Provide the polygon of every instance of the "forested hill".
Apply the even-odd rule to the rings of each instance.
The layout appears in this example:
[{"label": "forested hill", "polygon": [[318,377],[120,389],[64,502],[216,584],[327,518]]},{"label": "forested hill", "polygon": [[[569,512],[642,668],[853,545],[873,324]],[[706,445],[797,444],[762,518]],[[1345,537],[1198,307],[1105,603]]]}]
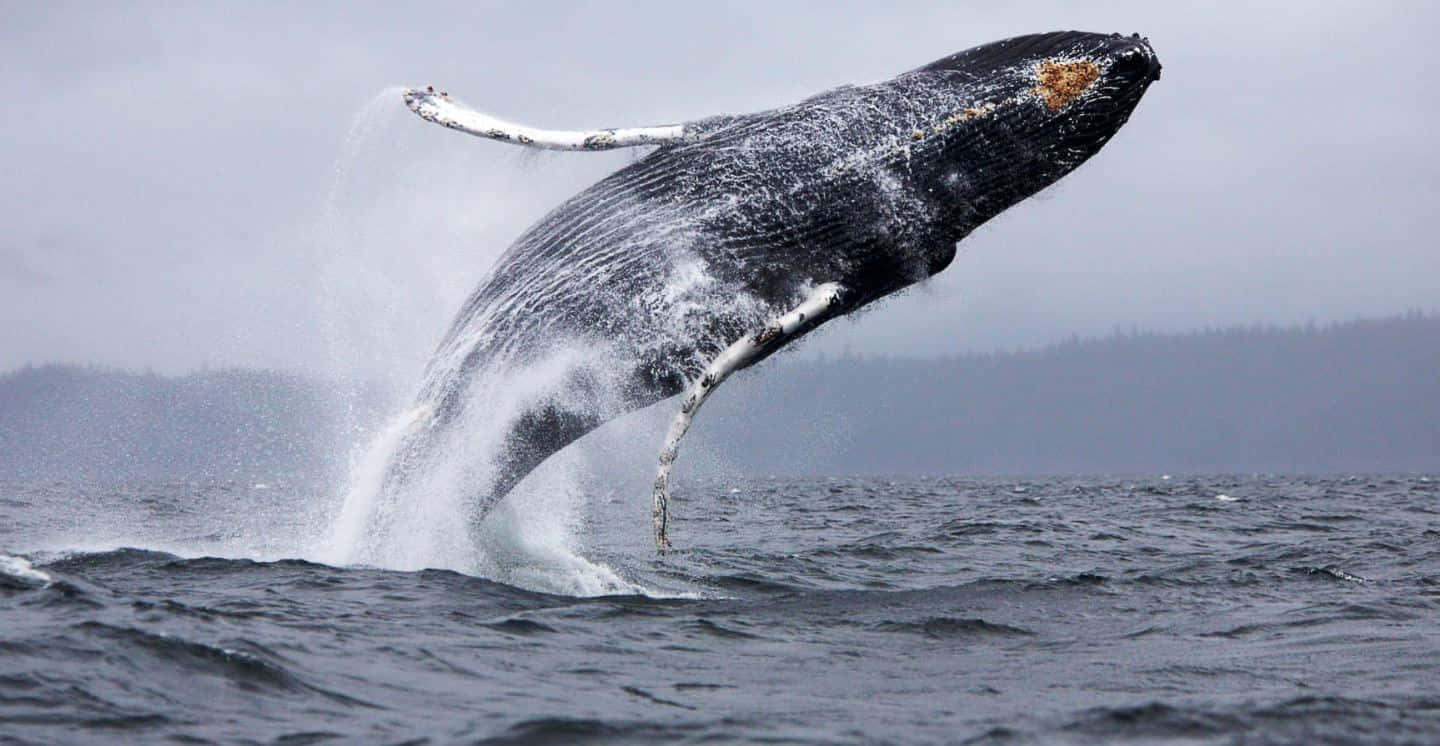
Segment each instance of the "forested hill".
[{"label": "forested hill", "polygon": [[[930,360],[855,358],[816,360],[784,354],[735,378],[718,391],[698,420],[687,454],[703,449],[738,470],[779,474],[990,474],[1440,471],[1440,317],[1415,315],[1306,328],[1249,328],[1176,335],[1140,334],[1071,342],[1036,351]],[[341,469],[349,447],[334,386],[303,377],[260,371],[220,371],[170,377],[73,366],[43,366],[0,375],[0,479],[269,479],[278,474],[304,479]]]},{"label": "forested hill", "polygon": [[1249,328],[1176,335],[1139,334],[1065,343],[1037,351],[935,360],[841,359],[826,361],[783,360],[717,393],[713,421],[699,420],[748,467],[781,472],[797,467],[816,472],[1056,474],[1060,473],[1440,471],[1440,317],[1413,314],[1399,318],[1287,329]]}]

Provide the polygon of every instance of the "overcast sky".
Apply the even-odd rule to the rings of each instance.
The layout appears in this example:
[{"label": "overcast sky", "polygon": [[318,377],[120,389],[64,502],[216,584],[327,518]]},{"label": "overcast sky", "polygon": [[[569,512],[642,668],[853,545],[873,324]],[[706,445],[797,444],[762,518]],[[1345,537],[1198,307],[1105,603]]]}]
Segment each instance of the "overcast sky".
[{"label": "overcast sky", "polygon": [[207,365],[264,366],[405,380],[416,375],[461,302],[516,234],[560,200],[636,156],[628,153],[537,155],[426,125],[405,110],[392,86],[435,84],[474,106],[526,124],[559,128],[655,124],[780,106],[837,84],[875,82],[966,47],[1017,34],[1066,28],[1147,34],[1166,67],[1127,126],[1096,158],[1046,193],[1011,210],[964,241],[955,264],[926,286],[822,332],[809,351],[925,355],[1029,346],[1121,329],[1182,330],[1238,323],[1301,323],[1440,308],[1440,258],[1434,234],[1440,163],[1436,134],[1439,6],[1431,3],[841,3],[484,3],[448,4],[0,3],[0,74],[6,98],[0,120],[0,372],[31,362],[73,361],[180,372]]}]

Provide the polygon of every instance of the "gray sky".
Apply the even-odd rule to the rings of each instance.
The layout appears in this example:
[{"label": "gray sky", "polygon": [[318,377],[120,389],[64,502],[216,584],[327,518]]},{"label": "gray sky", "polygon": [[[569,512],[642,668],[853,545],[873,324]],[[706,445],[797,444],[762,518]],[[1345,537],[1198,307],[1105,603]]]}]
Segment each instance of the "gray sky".
[{"label": "gray sky", "polygon": [[556,128],[656,124],[785,104],[837,84],[878,81],[965,47],[1016,34],[1067,28],[1149,35],[1166,68],[1127,126],[1100,155],[1052,190],[1013,209],[963,242],[956,262],[937,279],[854,320],[835,323],[806,349],[920,355],[1032,345],[1119,329],[1180,330],[1237,323],[1289,323],[1440,308],[1440,259],[1431,227],[1440,186],[1440,150],[1435,137],[1438,6],[1430,3],[1161,3],[703,3],[485,3],[433,5],[136,3],[132,4],[0,3],[0,76],[7,101],[0,113],[0,370],[49,361],[93,362],[176,373],[204,365],[264,366],[405,380],[414,378],[462,300],[512,238],[561,199],[632,158],[634,154],[534,154],[442,130],[410,116],[389,86],[435,84],[480,109],[524,123]]}]

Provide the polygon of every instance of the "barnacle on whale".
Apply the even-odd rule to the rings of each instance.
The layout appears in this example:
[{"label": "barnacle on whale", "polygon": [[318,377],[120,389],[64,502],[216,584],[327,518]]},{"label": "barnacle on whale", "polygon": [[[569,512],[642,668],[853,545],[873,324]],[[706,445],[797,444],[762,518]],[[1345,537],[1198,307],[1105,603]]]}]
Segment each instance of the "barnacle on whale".
[{"label": "barnacle on whale", "polygon": [[1036,69],[1037,84],[1034,90],[1044,101],[1050,112],[1056,112],[1077,98],[1099,78],[1100,70],[1094,63],[1086,61],[1074,61],[1066,62],[1046,61],[1038,65]]}]

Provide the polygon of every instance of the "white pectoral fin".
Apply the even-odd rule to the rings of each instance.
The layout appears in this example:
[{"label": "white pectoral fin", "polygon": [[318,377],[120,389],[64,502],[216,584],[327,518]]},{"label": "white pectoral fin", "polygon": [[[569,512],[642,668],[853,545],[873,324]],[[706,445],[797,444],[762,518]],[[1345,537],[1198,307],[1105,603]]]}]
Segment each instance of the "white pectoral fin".
[{"label": "white pectoral fin", "polygon": [[661,145],[682,141],[687,138],[685,124],[646,127],[603,129],[578,131],[544,130],[506,122],[459,104],[446,94],[427,87],[423,89],[406,89],[403,95],[406,105],[421,118],[465,133],[511,143],[546,149],[588,151],[648,145]]},{"label": "white pectoral fin", "polygon": [[763,329],[740,338],[720,353],[690,385],[683,396],[680,410],[672,421],[659,457],[659,464],[653,490],[654,504],[652,517],[657,548],[663,550],[669,547],[668,532],[668,486],[671,469],[678,452],[678,447],[703,402],[729,375],[783,345],[797,336],[839,313],[845,288],[835,283],[827,283],[814,288],[797,307],[768,323]]}]

